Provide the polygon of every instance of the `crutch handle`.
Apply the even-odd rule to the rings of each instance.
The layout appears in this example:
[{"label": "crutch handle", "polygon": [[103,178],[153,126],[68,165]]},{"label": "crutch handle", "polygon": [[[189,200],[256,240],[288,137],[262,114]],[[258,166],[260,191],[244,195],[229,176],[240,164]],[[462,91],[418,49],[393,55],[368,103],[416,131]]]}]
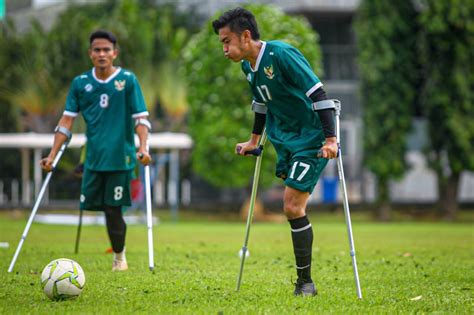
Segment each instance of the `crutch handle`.
[{"label": "crutch handle", "polygon": [[[263,150],[263,145],[260,145],[258,148],[251,150],[245,152],[245,156],[246,155],[260,156],[262,154]],[[237,152],[240,153],[240,152],[242,148],[243,147],[239,146],[237,148]]]},{"label": "crutch handle", "polygon": [[[319,151],[318,149],[317,156],[318,158],[322,158],[323,157],[323,153],[321,149]],[[338,149],[336,157],[339,157],[340,153],[341,149],[340,151],[340,146],[338,143]]]}]

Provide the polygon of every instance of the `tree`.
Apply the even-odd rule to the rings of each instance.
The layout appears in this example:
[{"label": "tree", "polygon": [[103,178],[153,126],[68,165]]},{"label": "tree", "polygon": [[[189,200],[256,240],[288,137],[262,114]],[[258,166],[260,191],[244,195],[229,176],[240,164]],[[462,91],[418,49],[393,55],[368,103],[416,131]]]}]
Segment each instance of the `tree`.
[{"label": "tree", "polygon": [[[111,30],[118,36],[120,53],[116,64],[127,68],[135,72],[139,80],[150,113],[151,119],[155,118],[155,105],[159,102],[166,115],[165,119],[172,122],[162,124],[168,129],[182,129],[183,118],[187,110],[186,89],[185,80],[177,70],[181,55],[181,50],[197,27],[186,12],[180,12],[172,5],[164,5],[156,6],[154,1],[123,0],[117,1],[111,0],[94,4],[80,4],[72,5],[58,17],[58,20],[49,34],[51,46],[50,60],[53,65],[54,76],[67,87],[74,76],[90,68],[90,61],[87,54],[89,33],[99,28]],[[161,121],[154,124],[154,130],[160,130]]]},{"label": "tree", "polygon": [[[8,20],[0,23],[0,69],[2,69],[2,74],[0,77],[0,90],[9,90],[20,83],[21,79],[21,74],[11,67],[11,61],[17,57],[18,51],[21,51],[21,46],[20,39],[16,33],[12,23]],[[15,132],[19,131],[19,110],[13,106],[6,95],[0,92],[0,133]],[[0,160],[0,168],[3,180],[10,178],[15,178],[20,172],[20,163],[18,163],[20,156],[18,150],[2,149],[0,153],[2,157]]]},{"label": "tree", "polygon": [[423,0],[421,9],[422,11],[419,19],[423,30],[422,58],[424,71],[423,100],[425,114],[429,123],[429,132],[430,146],[427,155],[430,167],[435,170],[438,176],[439,205],[448,219],[454,219],[458,207],[457,198],[460,176],[464,170],[474,170],[474,125],[472,121],[474,114],[474,102],[473,98],[474,84],[474,76],[472,47],[474,47],[474,24],[472,20],[474,9],[474,2],[466,0],[447,1]]},{"label": "tree", "polygon": [[58,86],[58,81],[53,78],[51,74],[51,67],[47,57],[49,47],[46,34],[38,23],[33,23],[29,32],[22,36],[19,42],[21,49],[17,54],[15,62],[9,66],[11,73],[19,74],[21,78],[16,86],[10,85],[3,86],[0,90],[0,94],[5,98],[17,109],[19,109],[22,117],[20,127],[21,131],[52,132],[62,105],[65,99],[65,91]]},{"label": "tree", "polygon": [[[249,178],[253,173],[255,159],[239,157],[233,153],[235,143],[249,138],[254,115],[250,108],[251,98],[250,90],[238,64],[232,63],[223,56],[222,47],[210,23],[223,12],[219,12],[203,26],[202,30],[192,38],[184,51],[184,62],[188,87],[188,98],[190,106],[189,121],[189,131],[195,141],[192,158],[192,165],[195,172],[214,185],[222,187],[246,187],[250,182]],[[299,48],[311,64],[316,73],[320,73],[321,55],[318,45],[318,37],[305,19],[285,15],[281,10],[271,6],[263,5],[250,5],[246,7],[255,14],[263,39],[279,39],[287,42]],[[274,164],[276,157],[273,149],[267,144],[262,165],[261,176],[263,183],[267,185],[274,181]]]},{"label": "tree", "polygon": [[416,42],[416,13],[410,1],[387,1],[365,0],[360,5],[355,25],[358,44],[358,55],[357,59],[360,70],[361,80],[360,88],[364,108],[363,115],[364,165],[377,176],[379,218],[387,221],[390,217],[390,203],[389,180],[401,178],[407,168],[405,157],[407,141],[407,136],[411,128],[411,122],[416,92],[417,73]]}]

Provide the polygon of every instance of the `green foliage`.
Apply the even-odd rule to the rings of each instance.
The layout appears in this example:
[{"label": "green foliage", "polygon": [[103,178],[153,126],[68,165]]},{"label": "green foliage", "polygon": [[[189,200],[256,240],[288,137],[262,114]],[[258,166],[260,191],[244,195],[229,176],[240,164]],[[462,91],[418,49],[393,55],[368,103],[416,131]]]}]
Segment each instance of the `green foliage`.
[{"label": "green foliage", "polygon": [[[157,6],[153,1],[122,0],[118,1],[111,0],[103,2],[88,4],[72,4],[58,16],[57,20],[50,31],[46,32],[35,22],[26,34],[19,35],[14,32],[14,28],[8,29],[9,36],[0,38],[0,63],[8,65],[0,82],[0,97],[14,104],[13,110],[26,115],[27,119],[22,122],[27,125],[24,130],[44,132],[51,129],[64,107],[65,96],[72,79],[92,67],[88,54],[90,32],[99,29],[109,29],[118,36],[119,57],[115,64],[129,69],[135,72],[141,84],[147,105],[153,117],[155,105],[159,101],[163,108],[172,118],[176,117],[181,122],[187,109],[185,81],[181,73],[176,70],[180,59],[180,51],[196,28],[195,21],[191,21],[185,12],[178,12],[173,5]],[[76,131],[82,131],[83,126],[76,126]],[[174,99],[170,94],[183,95]],[[2,30],[6,30],[9,25],[4,25]]]},{"label": "green foliage", "polygon": [[[342,217],[324,222],[320,213],[313,217],[317,242],[313,255],[313,277],[320,293],[315,298],[297,298],[292,295],[292,282],[295,278],[294,260],[288,224],[255,224],[252,228],[249,246],[250,256],[246,259],[242,285],[240,292],[234,292],[240,261],[237,255],[244,237],[244,223],[209,222],[207,215],[205,221],[172,223],[163,220],[154,230],[156,269],[152,272],[148,271],[146,228],[142,225],[128,225],[127,230],[127,258],[130,270],[118,273],[111,271],[112,256],[103,252],[110,246],[104,226],[83,226],[79,254],[73,254],[75,231],[73,226],[33,223],[12,274],[6,272],[27,219],[13,220],[8,212],[0,213],[0,241],[10,243],[10,248],[0,248],[0,314],[7,314],[218,314],[473,314],[472,289],[474,274],[474,250],[472,242],[472,223],[413,223],[383,224],[355,221],[354,229],[363,299],[359,301],[356,296],[344,221]],[[40,281],[41,270],[50,260],[65,257],[76,260],[85,272],[86,284],[81,296],[76,301],[52,302],[42,293]]]},{"label": "green foliage", "polygon": [[57,119],[63,103],[65,99],[65,91],[61,90],[59,82],[53,78],[51,71],[52,66],[48,57],[49,48],[49,44],[46,33],[38,23],[34,22],[28,32],[20,37],[18,36],[17,44],[19,49],[15,55],[15,61],[7,65],[6,70],[9,76],[13,76],[18,78],[15,83],[11,82],[4,82],[0,87],[0,95],[8,101],[22,116],[20,129],[23,131],[31,131],[46,132],[51,131]]},{"label": "green foliage", "polygon": [[[411,127],[411,122],[416,91],[415,87],[418,79],[416,51],[416,13],[410,1],[387,1],[365,0],[360,5],[355,26],[358,42],[358,61],[361,77],[361,94],[364,107],[363,115],[364,143],[364,165],[377,176],[381,185],[385,185],[389,179],[401,178],[407,167],[404,156],[406,151],[406,139]],[[378,196],[384,201],[388,201],[388,196],[386,192],[384,196]]]},{"label": "green foliage", "polygon": [[5,87],[18,85],[21,80],[21,74],[10,66],[13,59],[17,57],[17,55],[21,48],[20,38],[16,34],[11,21],[7,21],[4,23],[0,23],[0,69],[2,69],[2,74],[0,77],[0,132],[14,132],[18,131],[19,115],[19,110],[12,106],[8,96],[3,92],[2,94],[1,90],[5,90]]},{"label": "green foliage", "polygon": [[[184,51],[184,57],[186,76],[188,84],[188,97],[190,106],[189,123],[189,131],[195,141],[193,153],[193,167],[196,172],[214,185],[226,187],[242,187],[248,185],[255,165],[255,158],[244,158],[234,154],[235,143],[246,141],[250,137],[254,114],[250,109],[251,93],[239,64],[233,64],[223,56],[222,46],[212,28],[211,21],[217,18],[223,12],[219,12],[205,24],[200,33],[194,35]],[[302,51],[317,73],[321,71],[321,53],[317,44],[318,38],[306,20],[286,15],[279,9],[265,5],[248,5],[248,9],[253,12],[256,17],[262,40],[283,40],[293,45]],[[261,179],[266,186],[274,180],[274,165],[276,157],[273,148],[268,144],[264,154]]]},{"label": "green foliage", "polygon": [[474,100],[473,96],[474,86],[474,56],[473,52],[474,42],[474,2],[467,0],[446,1],[424,0],[419,20],[423,30],[423,61],[425,78],[422,98],[426,117],[429,123],[430,155],[431,166],[435,169],[442,180],[452,174],[458,175],[464,170],[474,170]]}]

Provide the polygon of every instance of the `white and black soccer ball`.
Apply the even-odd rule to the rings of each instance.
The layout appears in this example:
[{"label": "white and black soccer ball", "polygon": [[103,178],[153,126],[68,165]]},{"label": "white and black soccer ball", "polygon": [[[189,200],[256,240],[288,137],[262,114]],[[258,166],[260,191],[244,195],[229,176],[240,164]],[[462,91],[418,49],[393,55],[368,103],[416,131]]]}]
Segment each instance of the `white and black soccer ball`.
[{"label": "white and black soccer ball", "polygon": [[65,258],[61,258],[52,261],[46,265],[41,274],[41,285],[45,294],[52,300],[64,300],[78,297],[81,293],[85,284],[85,275],[81,266],[76,262],[70,259]]}]

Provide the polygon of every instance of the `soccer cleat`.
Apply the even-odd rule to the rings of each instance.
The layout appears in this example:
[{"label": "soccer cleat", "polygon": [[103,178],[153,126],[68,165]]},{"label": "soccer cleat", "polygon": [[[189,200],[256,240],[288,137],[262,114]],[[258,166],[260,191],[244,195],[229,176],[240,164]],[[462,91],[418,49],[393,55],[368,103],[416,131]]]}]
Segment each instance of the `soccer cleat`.
[{"label": "soccer cleat", "polygon": [[113,271],[124,271],[128,269],[128,265],[126,261],[120,260],[113,260],[112,272]]},{"label": "soccer cleat", "polygon": [[295,284],[294,296],[313,296],[317,295],[317,290],[313,282],[307,283],[306,283],[301,280],[299,278]]}]

